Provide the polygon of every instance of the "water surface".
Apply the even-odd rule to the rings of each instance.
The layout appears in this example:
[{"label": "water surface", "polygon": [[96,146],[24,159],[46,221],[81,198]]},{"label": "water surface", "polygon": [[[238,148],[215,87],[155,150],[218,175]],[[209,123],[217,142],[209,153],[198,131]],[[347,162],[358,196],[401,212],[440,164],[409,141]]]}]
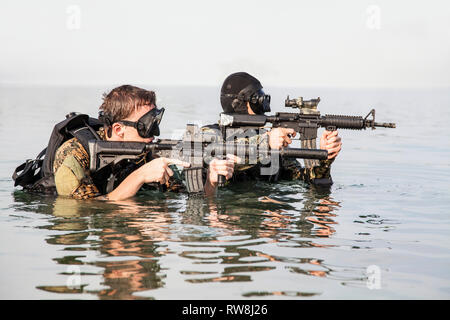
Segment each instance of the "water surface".
[{"label": "water surface", "polygon": [[[340,131],[344,148],[332,168],[334,184],[330,189],[312,188],[300,182],[284,182],[277,184],[248,182],[220,190],[217,199],[189,198],[184,194],[143,191],[132,199],[118,203],[75,200],[26,194],[13,186],[11,175],[14,168],[27,158],[32,158],[46,145],[53,125],[71,111],[80,111],[95,116],[103,93],[109,87],[0,87],[0,272],[0,298],[31,299],[387,299],[448,299],[450,295],[450,218],[450,134],[446,128],[449,121],[450,91],[446,89],[398,89],[266,88],[272,95],[272,111],[281,111],[285,95],[322,98],[319,107],[322,113],[366,115],[373,106],[377,111],[377,121],[397,122],[397,128],[360,131]],[[217,121],[219,111],[218,88],[176,87],[148,87],[157,91],[159,105],[166,108],[160,137],[179,138],[186,123],[210,124]]]}]

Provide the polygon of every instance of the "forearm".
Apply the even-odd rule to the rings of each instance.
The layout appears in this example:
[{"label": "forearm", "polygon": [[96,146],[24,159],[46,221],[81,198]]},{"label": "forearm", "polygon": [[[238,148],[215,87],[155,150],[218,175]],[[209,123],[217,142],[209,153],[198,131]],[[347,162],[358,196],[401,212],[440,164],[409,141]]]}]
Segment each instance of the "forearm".
[{"label": "forearm", "polygon": [[208,177],[205,184],[204,188],[204,192],[206,196],[210,197],[215,195],[217,190],[217,183],[212,183]]},{"label": "forearm", "polygon": [[139,169],[131,173],[128,177],[124,179],[120,185],[113,190],[113,191],[106,195],[107,200],[124,200],[133,197],[139,190],[142,186],[144,182],[140,173]]},{"label": "forearm", "polygon": [[316,166],[309,168],[302,167],[300,163],[296,160],[292,159],[283,159],[282,162],[281,179],[292,180],[302,180],[309,183],[314,183],[315,179],[331,179],[331,164],[334,160],[321,160],[318,166]]},{"label": "forearm", "polygon": [[303,174],[301,175],[301,179],[307,182],[312,182],[313,184],[315,180],[323,179],[327,179],[331,181],[331,164],[333,163],[334,159],[335,158],[331,159],[323,160],[320,161],[318,166],[315,166],[311,168],[303,168]]}]

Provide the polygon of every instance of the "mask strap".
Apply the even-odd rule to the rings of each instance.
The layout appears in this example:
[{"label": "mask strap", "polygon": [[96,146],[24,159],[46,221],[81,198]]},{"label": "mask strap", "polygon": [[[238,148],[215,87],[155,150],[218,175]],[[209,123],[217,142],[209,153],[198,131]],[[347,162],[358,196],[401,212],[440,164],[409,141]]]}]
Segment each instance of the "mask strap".
[{"label": "mask strap", "polygon": [[99,116],[98,118],[103,124],[106,129],[106,131],[105,129],[108,138],[111,138],[112,134],[112,126],[113,120],[110,114],[106,113],[105,113],[102,111],[99,112]]}]

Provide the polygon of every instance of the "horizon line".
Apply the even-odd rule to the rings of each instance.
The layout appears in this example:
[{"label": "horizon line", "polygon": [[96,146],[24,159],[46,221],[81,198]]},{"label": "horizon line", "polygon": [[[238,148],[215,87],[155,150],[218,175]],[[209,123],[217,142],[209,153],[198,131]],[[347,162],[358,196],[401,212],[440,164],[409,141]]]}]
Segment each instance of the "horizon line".
[{"label": "horizon line", "polygon": [[[138,82],[126,82],[121,84],[115,83],[93,83],[89,84],[77,83],[70,84],[66,83],[38,83],[16,82],[0,82],[0,87],[49,87],[62,88],[75,87],[84,88],[115,87],[126,84],[145,87],[204,87],[217,88],[223,84],[182,84],[178,83],[172,84],[165,83],[157,84],[153,84]],[[339,85],[326,84],[300,85],[292,85],[274,84],[266,83],[264,87],[287,88],[325,88],[348,89],[443,89],[450,88],[450,84],[446,84],[432,85],[428,84],[416,85],[353,85],[349,84]]]}]

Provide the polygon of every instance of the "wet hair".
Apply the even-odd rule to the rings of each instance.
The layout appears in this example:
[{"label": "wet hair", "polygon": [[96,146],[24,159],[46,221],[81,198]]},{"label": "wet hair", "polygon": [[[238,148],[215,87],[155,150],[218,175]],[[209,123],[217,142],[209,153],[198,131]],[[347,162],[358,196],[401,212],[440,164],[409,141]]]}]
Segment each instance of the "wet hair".
[{"label": "wet hair", "polygon": [[103,102],[99,109],[104,112],[103,113],[108,115],[111,123],[113,123],[127,118],[140,107],[148,105],[156,104],[156,97],[155,92],[129,85],[122,85],[122,86],[115,88],[107,94],[103,93]]}]

